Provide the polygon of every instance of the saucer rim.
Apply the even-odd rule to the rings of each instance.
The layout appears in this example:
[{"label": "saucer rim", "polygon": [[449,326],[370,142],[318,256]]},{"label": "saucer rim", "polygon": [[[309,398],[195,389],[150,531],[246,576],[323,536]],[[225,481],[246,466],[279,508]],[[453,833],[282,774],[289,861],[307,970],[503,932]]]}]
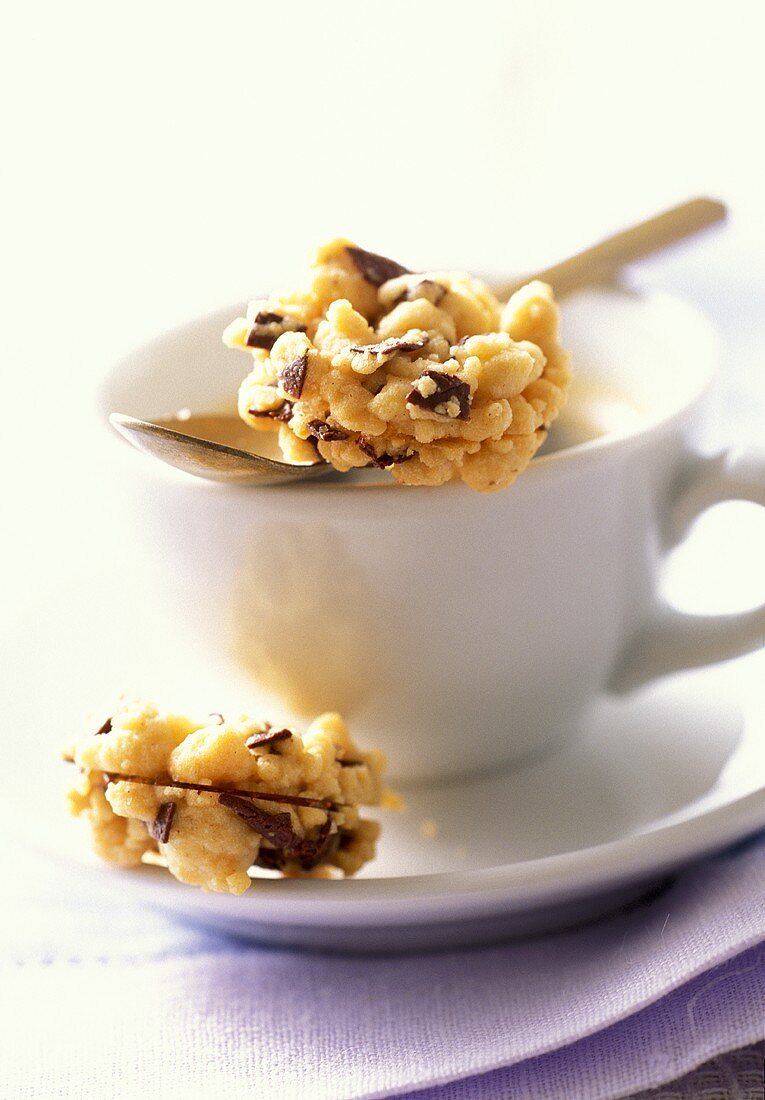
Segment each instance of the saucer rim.
[{"label": "saucer rim", "polygon": [[[270,924],[307,927],[328,926],[391,926],[404,923],[407,918],[462,921],[483,915],[531,911],[545,903],[561,903],[591,896],[600,891],[658,878],[677,867],[740,842],[765,829],[765,786],[715,806],[704,806],[704,795],[694,813],[693,803],[679,812],[691,811],[679,821],[661,817],[634,833],[599,844],[536,858],[476,869],[332,881],[312,880],[258,880],[257,888],[240,897],[194,891],[157,867],[115,868],[101,862],[86,848],[74,849],[25,834],[16,818],[12,798],[0,792],[0,819],[7,834],[42,858],[62,860],[67,869],[105,887],[130,880],[136,894],[157,905],[203,919],[251,922],[254,918]],[[457,908],[452,914],[444,914],[445,902]]]},{"label": "saucer rim", "polygon": [[[271,923],[315,925],[337,922],[318,919],[312,911],[310,919],[300,920],[293,908],[321,906],[326,917],[343,915],[349,918],[338,923],[373,925],[402,923],[408,914],[419,919],[429,915],[444,920],[443,902],[459,903],[458,921],[496,912],[526,911],[546,902],[557,903],[593,895],[600,891],[655,878],[702,855],[721,850],[765,829],[765,788],[677,823],[575,851],[471,871],[446,871],[433,874],[326,882],[286,884],[289,892],[285,900],[284,882],[269,883],[269,897],[259,890],[248,893],[252,900],[243,919],[259,916]],[[186,899],[188,886],[162,878],[161,890],[166,893],[165,886]],[[228,895],[200,895],[205,899],[228,901]],[[330,896],[336,886],[346,887],[342,897]],[[293,884],[304,886],[299,896],[291,896]],[[208,906],[193,905],[192,909],[208,910]],[[659,843],[665,849],[659,854],[654,850]],[[139,868],[138,875],[153,869]]]},{"label": "saucer rim", "polygon": [[[389,928],[427,919],[454,924],[489,915],[530,913],[544,905],[562,905],[641,882],[650,883],[695,859],[747,841],[765,829],[765,787],[720,806],[701,810],[689,818],[601,844],[555,855],[469,871],[448,871],[431,874],[328,882],[259,880],[257,888],[240,897],[196,891],[169,877],[160,867],[118,868],[104,864],[88,853],[65,852],[66,870],[85,876],[93,889],[105,889],[130,880],[133,897],[199,922],[257,923],[296,928]],[[56,855],[56,848],[21,835],[13,825],[10,799],[0,798],[0,821],[31,850],[48,861]]]}]

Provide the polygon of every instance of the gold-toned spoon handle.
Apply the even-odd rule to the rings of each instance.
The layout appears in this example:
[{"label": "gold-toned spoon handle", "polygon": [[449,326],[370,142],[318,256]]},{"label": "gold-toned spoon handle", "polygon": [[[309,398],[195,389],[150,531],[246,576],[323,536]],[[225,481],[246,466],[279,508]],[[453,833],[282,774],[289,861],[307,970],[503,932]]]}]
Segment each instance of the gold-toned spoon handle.
[{"label": "gold-toned spoon handle", "polygon": [[582,286],[605,280],[619,267],[666,248],[724,220],[728,214],[725,205],[711,198],[699,197],[678,205],[618,233],[544,270],[523,276],[503,290],[510,293],[532,279],[539,279],[550,284],[558,297]]}]

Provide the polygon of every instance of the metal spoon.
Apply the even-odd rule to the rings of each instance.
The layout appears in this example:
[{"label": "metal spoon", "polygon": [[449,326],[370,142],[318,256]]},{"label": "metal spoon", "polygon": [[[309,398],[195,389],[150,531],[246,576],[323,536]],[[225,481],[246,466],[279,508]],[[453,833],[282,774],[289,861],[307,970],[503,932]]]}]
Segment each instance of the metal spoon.
[{"label": "metal spoon", "polygon": [[[137,449],[172,466],[202,478],[242,485],[274,485],[326,477],[336,473],[328,463],[320,460],[313,464],[292,464],[267,457],[222,441],[227,440],[235,441],[243,429],[252,433],[237,416],[227,416],[198,418],[205,423],[206,434],[215,435],[217,439],[200,438],[171,426],[169,422],[161,423],[148,422],[118,413],[111,413],[109,420],[113,427]],[[189,421],[178,420],[170,423],[194,425],[194,418]],[[209,426],[213,419],[218,422],[211,432]]]},{"label": "metal spoon", "polygon": [[[335,472],[330,465],[322,461],[312,464],[293,464],[270,458],[233,444],[240,441],[244,424],[235,416],[196,418],[198,422],[181,420],[152,423],[115,412],[110,415],[110,423],[136,448],[161,461],[202,478],[243,485],[274,485],[327,477]],[[551,267],[515,280],[501,289],[501,296],[506,297],[531,279],[538,278],[551,283],[558,297],[578,287],[606,280],[621,266],[667,247],[725,219],[726,209],[722,203],[706,198],[695,198],[613,235]],[[218,438],[201,438],[174,426],[184,424]],[[254,433],[245,428],[248,444]]]}]

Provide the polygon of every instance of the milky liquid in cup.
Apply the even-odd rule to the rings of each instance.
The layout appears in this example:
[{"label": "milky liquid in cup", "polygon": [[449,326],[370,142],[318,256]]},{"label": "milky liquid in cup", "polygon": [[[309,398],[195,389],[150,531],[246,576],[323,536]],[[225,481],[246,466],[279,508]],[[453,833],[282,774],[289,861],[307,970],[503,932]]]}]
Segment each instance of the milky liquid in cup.
[{"label": "milky liquid in cup", "polygon": [[[566,405],[551,428],[547,439],[538,452],[540,456],[563,450],[614,433],[621,434],[637,428],[646,415],[634,400],[617,388],[606,383],[577,378],[574,382]],[[208,440],[284,462],[275,432],[256,432],[235,415],[190,414],[185,410],[174,417],[157,421],[163,425],[194,437]]]},{"label": "milky liquid in cup", "polygon": [[638,428],[646,415],[637,402],[618,388],[602,382],[575,378],[566,404],[551,428],[547,439],[537,454],[543,456],[612,434],[622,434]]}]

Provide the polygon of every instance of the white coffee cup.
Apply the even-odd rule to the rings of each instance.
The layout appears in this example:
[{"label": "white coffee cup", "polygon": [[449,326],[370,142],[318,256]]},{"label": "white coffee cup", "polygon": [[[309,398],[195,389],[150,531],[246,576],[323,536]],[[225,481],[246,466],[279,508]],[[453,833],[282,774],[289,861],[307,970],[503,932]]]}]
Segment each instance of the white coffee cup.
[{"label": "white coffee cup", "polygon": [[[717,501],[740,497],[765,504],[765,462],[755,457],[702,457],[695,451],[699,420],[717,356],[716,339],[707,321],[686,304],[663,296],[643,297],[605,289],[580,294],[563,304],[563,336],[572,350],[578,386],[614,386],[639,413],[623,430],[540,457],[507,491],[483,496],[458,483],[439,488],[401,488],[384,476],[285,487],[239,488],[204,482],[134,452],[116,437],[100,442],[125,529],[142,563],[136,609],[146,620],[149,641],[152,615],[170,615],[208,649],[211,670],[224,658],[232,699],[300,723],[324,709],[341,710],[361,744],[385,748],[397,780],[439,779],[503,766],[564,735],[601,692],[632,687],[660,674],[739,654],[763,643],[765,607],[730,617],[687,616],[662,603],[656,593],[662,558],[695,516]],[[114,410],[152,421],[186,407],[199,414],[234,406],[236,389],[248,366],[242,354],[224,349],[219,335],[237,306],[161,337],[117,365],[99,394],[99,416]]]}]

